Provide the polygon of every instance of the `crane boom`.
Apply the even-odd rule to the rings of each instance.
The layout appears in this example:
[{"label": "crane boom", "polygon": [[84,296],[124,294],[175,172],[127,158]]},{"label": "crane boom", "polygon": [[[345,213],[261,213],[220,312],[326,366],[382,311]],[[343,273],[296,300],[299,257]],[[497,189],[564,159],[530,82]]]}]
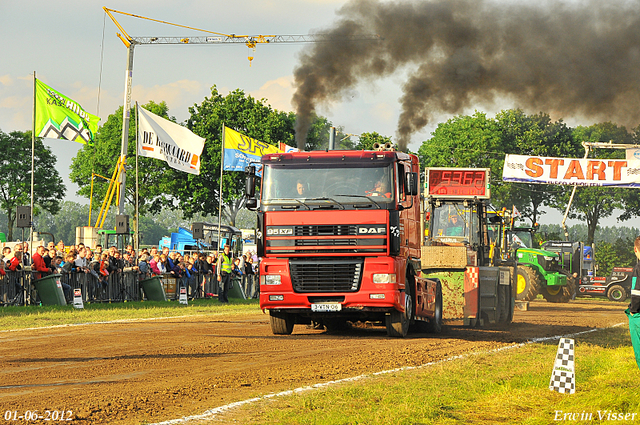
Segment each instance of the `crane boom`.
[{"label": "crane boom", "polygon": [[139,45],[150,44],[220,44],[227,43],[244,44],[251,48],[260,43],[296,43],[319,42],[341,41],[348,40],[376,40],[380,38],[378,35],[364,35],[336,36],[328,34],[311,34],[307,35],[260,35],[256,36],[236,35],[207,36],[187,37],[132,37],[129,41],[133,44]]},{"label": "crane boom", "polygon": [[[244,35],[228,34],[211,31],[168,22],[103,7],[103,9],[122,33],[117,35],[128,48],[132,44],[136,45],[155,44],[221,44],[225,43],[244,44],[251,48],[255,48],[257,44],[268,43],[295,43],[318,42],[353,40],[375,40],[380,39],[380,35],[343,35],[321,34],[297,35]],[[182,37],[131,37],[113,16],[111,12],[117,13],[138,18],[206,33],[213,34],[210,36]]]}]

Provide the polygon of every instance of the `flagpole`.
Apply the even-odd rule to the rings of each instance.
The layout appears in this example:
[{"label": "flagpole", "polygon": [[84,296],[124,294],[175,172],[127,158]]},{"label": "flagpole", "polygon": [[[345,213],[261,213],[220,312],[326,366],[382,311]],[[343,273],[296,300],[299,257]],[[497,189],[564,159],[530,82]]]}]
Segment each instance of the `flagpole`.
[{"label": "flagpole", "polygon": [[138,103],[136,100],[135,117],[136,146],[136,183],[135,196],[136,200],[135,207],[135,240],[134,238],[135,251],[138,252],[139,246],[139,197],[138,199],[139,191],[138,166],[138,150],[139,146],[138,129]]},{"label": "flagpole", "polygon": [[220,180],[219,193],[219,204],[218,235],[218,251],[220,251],[221,235],[221,222],[222,200],[222,187],[223,173],[224,161],[225,139],[225,126],[223,122],[222,127],[222,139],[221,162]]},{"label": "flagpole", "polygon": [[31,197],[30,206],[30,225],[29,248],[29,258],[32,258],[31,254],[33,247],[33,220],[34,198],[34,162],[35,164],[34,155],[35,150],[36,116],[36,71],[34,71],[33,102],[33,112],[32,135],[32,147],[31,170],[31,178],[30,199]]}]

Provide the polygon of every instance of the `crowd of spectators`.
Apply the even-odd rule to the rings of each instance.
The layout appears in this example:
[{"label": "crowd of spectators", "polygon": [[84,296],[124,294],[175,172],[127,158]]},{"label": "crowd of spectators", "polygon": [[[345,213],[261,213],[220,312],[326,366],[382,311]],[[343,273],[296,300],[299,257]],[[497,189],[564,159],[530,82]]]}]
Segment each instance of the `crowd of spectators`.
[{"label": "crowd of spectators", "polygon": [[[32,259],[29,255],[28,243],[17,243],[13,249],[4,247],[0,261],[0,276],[5,275],[7,270],[13,272],[22,270],[31,271],[36,280],[51,274],[72,275],[78,276],[82,274],[91,275],[95,294],[106,293],[110,281],[109,276],[125,273],[135,274],[140,281],[155,275],[167,275],[175,277],[180,287],[187,287],[192,297],[201,297],[214,295],[205,293],[205,285],[219,274],[218,256],[216,252],[207,254],[203,253],[182,254],[165,247],[160,250],[156,247],[143,248],[137,253],[130,244],[122,252],[112,245],[106,249],[99,245],[93,250],[81,243],[77,245],[66,246],[62,240],[57,243],[49,242],[46,246],[38,245]],[[254,286],[254,280],[257,273],[257,256],[250,252],[234,259],[233,276],[242,285],[246,295]],[[71,285],[61,281],[66,300],[70,302],[73,298]]]}]

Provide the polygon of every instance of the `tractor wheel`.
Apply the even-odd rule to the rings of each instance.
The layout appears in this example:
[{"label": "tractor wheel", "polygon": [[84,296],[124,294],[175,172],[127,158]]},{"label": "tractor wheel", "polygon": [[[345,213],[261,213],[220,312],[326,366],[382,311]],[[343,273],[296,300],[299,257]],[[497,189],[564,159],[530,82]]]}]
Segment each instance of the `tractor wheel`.
[{"label": "tractor wheel", "polygon": [[539,273],[530,267],[519,265],[517,268],[517,287],[516,300],[521,301],[530,301],[535,299],[540,290],[543,285]]},{"label": "tractor wheel", "polygon": [[607,297],[612,301],[624,301],[627,297],[627,293],[624,287],[623,287],[619,285],[612,285],[607,292]]},{"label": "tractor wheel", "polygon": [[545,286],[541,291],[542,295],[548,302],[559,303],[567,303],[573,298],[576,285],[576,279],[571,276],[567,276],[567,285],[563,286]]},{"label": "tractor wheel", "polygon": [[405,312],[401,312],[397,310],[394,310],[384,318],[385,320],[387,335],[393,337],[401,337],[403,338],[407,335],[410,323],[413,316],[413,302],[411,296],[405,292]]},{"label": "tractor wheel", "polygon": [[498,323],[511,323],[513,316],[513,309],[511,291],[511,285],[498,285],[498,305],[499,309],[498,316]]},{"label": "tractor wheel", "polygon": [[270,323],[273,335],[290,335],[293,329],[295,321],[295,317],[290,314],[282,312],[276,312],[272,310],[270,312]]}]

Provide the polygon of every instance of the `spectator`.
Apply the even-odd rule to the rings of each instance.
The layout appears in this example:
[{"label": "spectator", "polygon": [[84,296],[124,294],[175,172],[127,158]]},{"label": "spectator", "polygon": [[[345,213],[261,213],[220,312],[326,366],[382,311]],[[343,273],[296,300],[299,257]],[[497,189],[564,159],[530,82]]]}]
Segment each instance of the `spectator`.
[{"label": "spectator", "polygon": [[149,277],[151,273],[151,271],[148,261],[147,263],[148,258],[148,254],[144,253],[140,255],[140,259],[138,263],[139,277],[140,280],[143,280]]},{"label": "spectator", "polygon": [[35,278],[39,279],[49,274],[50,274],[50,268],[46,266],[45,262],[43,257],[45,253],[45,248],[41,245],[37,247],[36,251],[33,256],[32,272],[35,272]]},{"label": "spectator", "polygon": [[101,286],[105,292],[108,286],[108,281],[110,262],[110,258],[107,252],[103,252],[100,260],[99,271]]},{"label": "spectator", "polygon": [[85,247],[82,245],[78,248],[77,257],[75,260],[75,267],[77,272],[81,272],[88,273],[88,265],[86,257],[86,251]]},{"label": "spectator", "polygon": [[253,289],[255,284],[254,282],[255,274],[253,268],[253,261],[249,253],[243,257],[245,257],[245,261],[243,281],[244,281],[245,294],[249,297],[253,294]]},{"label": "spectator", "polygon": [[213,269],[209,262],[207,261],[207,257],[204,253],[200,253],[197,260],[196,265],[199,272],[200,279],[200,289],[206,297],[206,290],[205,292],[206,284],[209,282],[211,274],[213,273]]},{"label": "spectator", "polygon": [[13,271],[21,270],[20,253],[17,257],[15,254],[20,251],[11,252],[11,248],[7,247],[3,247],[3,252],[4,260],[6,269]]},{"label": "spectator", "polygon": [[91,258],[87,258],[88,263],[87,268],[89,273],[94,279],[94,283],[93,285],[96,296],[101,288],[101,281],[102,277],[100,274],[100,257],[94,256],[93,252],[89,251]]},{"label": "spectator", "polygon": [[[187,284],[190,289],[192,298],[196,298],[198,294],[198,290],[197,277],[199,271],[195,263],[194,258],[189,256],[187,261],[184,262],[186,271],[187,279]],[[187,258],[187,256],[184,257]]]},{"label": "spectator", "polygon": [[219,284],[219,296],[218,298],[221,303],[229,303],[227,293],[231,288],[232,280],[231,282],[233,266],[232,256],[230,253],[230,247],[227,243],[224,247],[224,251],[220,255],[217,264],[216,271]]},{"label": "spectator", "polygon": [[52,260],[49,249],[43,247],[44,249],[44,253],[42,256],[43,259],[45,263],[45,266],[51,270],[52,264]]},{"label": "spectator", "polygon": [[174,270],[174,269],[178,263],[179,264],[178,260],[178,256],[177,252],[173,251],[175,252],[171,252],[167,258],[168,264],[168,270]]},{"label": "spectator", "polygon": [[119,251],[115,250],[113,256],[109,258],[110,264],[109,268],[109,272],[110,274],[122,272],[125,267],[124,262]]},{"label": "spectator", "polygon": [[65,245],[63,241],[61,239],[57,244],[56,249],[57,247],[57,251],[58,251],[64,255],[65,251]]},{"label": "spectator", "polygon": [[26,242],[24,242],[23,245],[23,265],[31,265],[31,255],[29,251],[29,244]]},{"label": "spectator", "polygon": [[95,250],[95,255],[97,260],[100,260],[102,256],[103,248],[101,244],[97,244]]},{"label": "spectator", "polygon": [[158,263],[158,267],[161,273],[170,273],[171,269],[169,267],[168,259],[166,255],[161,253],[160,258],[160,262]]},{"label": "spectator", "polygon": [[75,255],[71,252],[70,252],[64,257],[64,261],[61,265],[62,272],[66,274],[71,274],[71,273],[76,271],[74,262],[75,260]]},{"label": "spectator", "polygon": [[162,273],[158,267],[158,264],[160,260],[160,256],[156,253],[151,259],[149,262],[149,266],[150,270],[153,274],[158,275]]},{"label": "spectator", "polygon": [[63,263],[63,258],[60,256],[56,256],[52,258],[51,263],[51,267],[52,273],[56,273],[59,274],[62,272],[61,267],[62,261]]}]

